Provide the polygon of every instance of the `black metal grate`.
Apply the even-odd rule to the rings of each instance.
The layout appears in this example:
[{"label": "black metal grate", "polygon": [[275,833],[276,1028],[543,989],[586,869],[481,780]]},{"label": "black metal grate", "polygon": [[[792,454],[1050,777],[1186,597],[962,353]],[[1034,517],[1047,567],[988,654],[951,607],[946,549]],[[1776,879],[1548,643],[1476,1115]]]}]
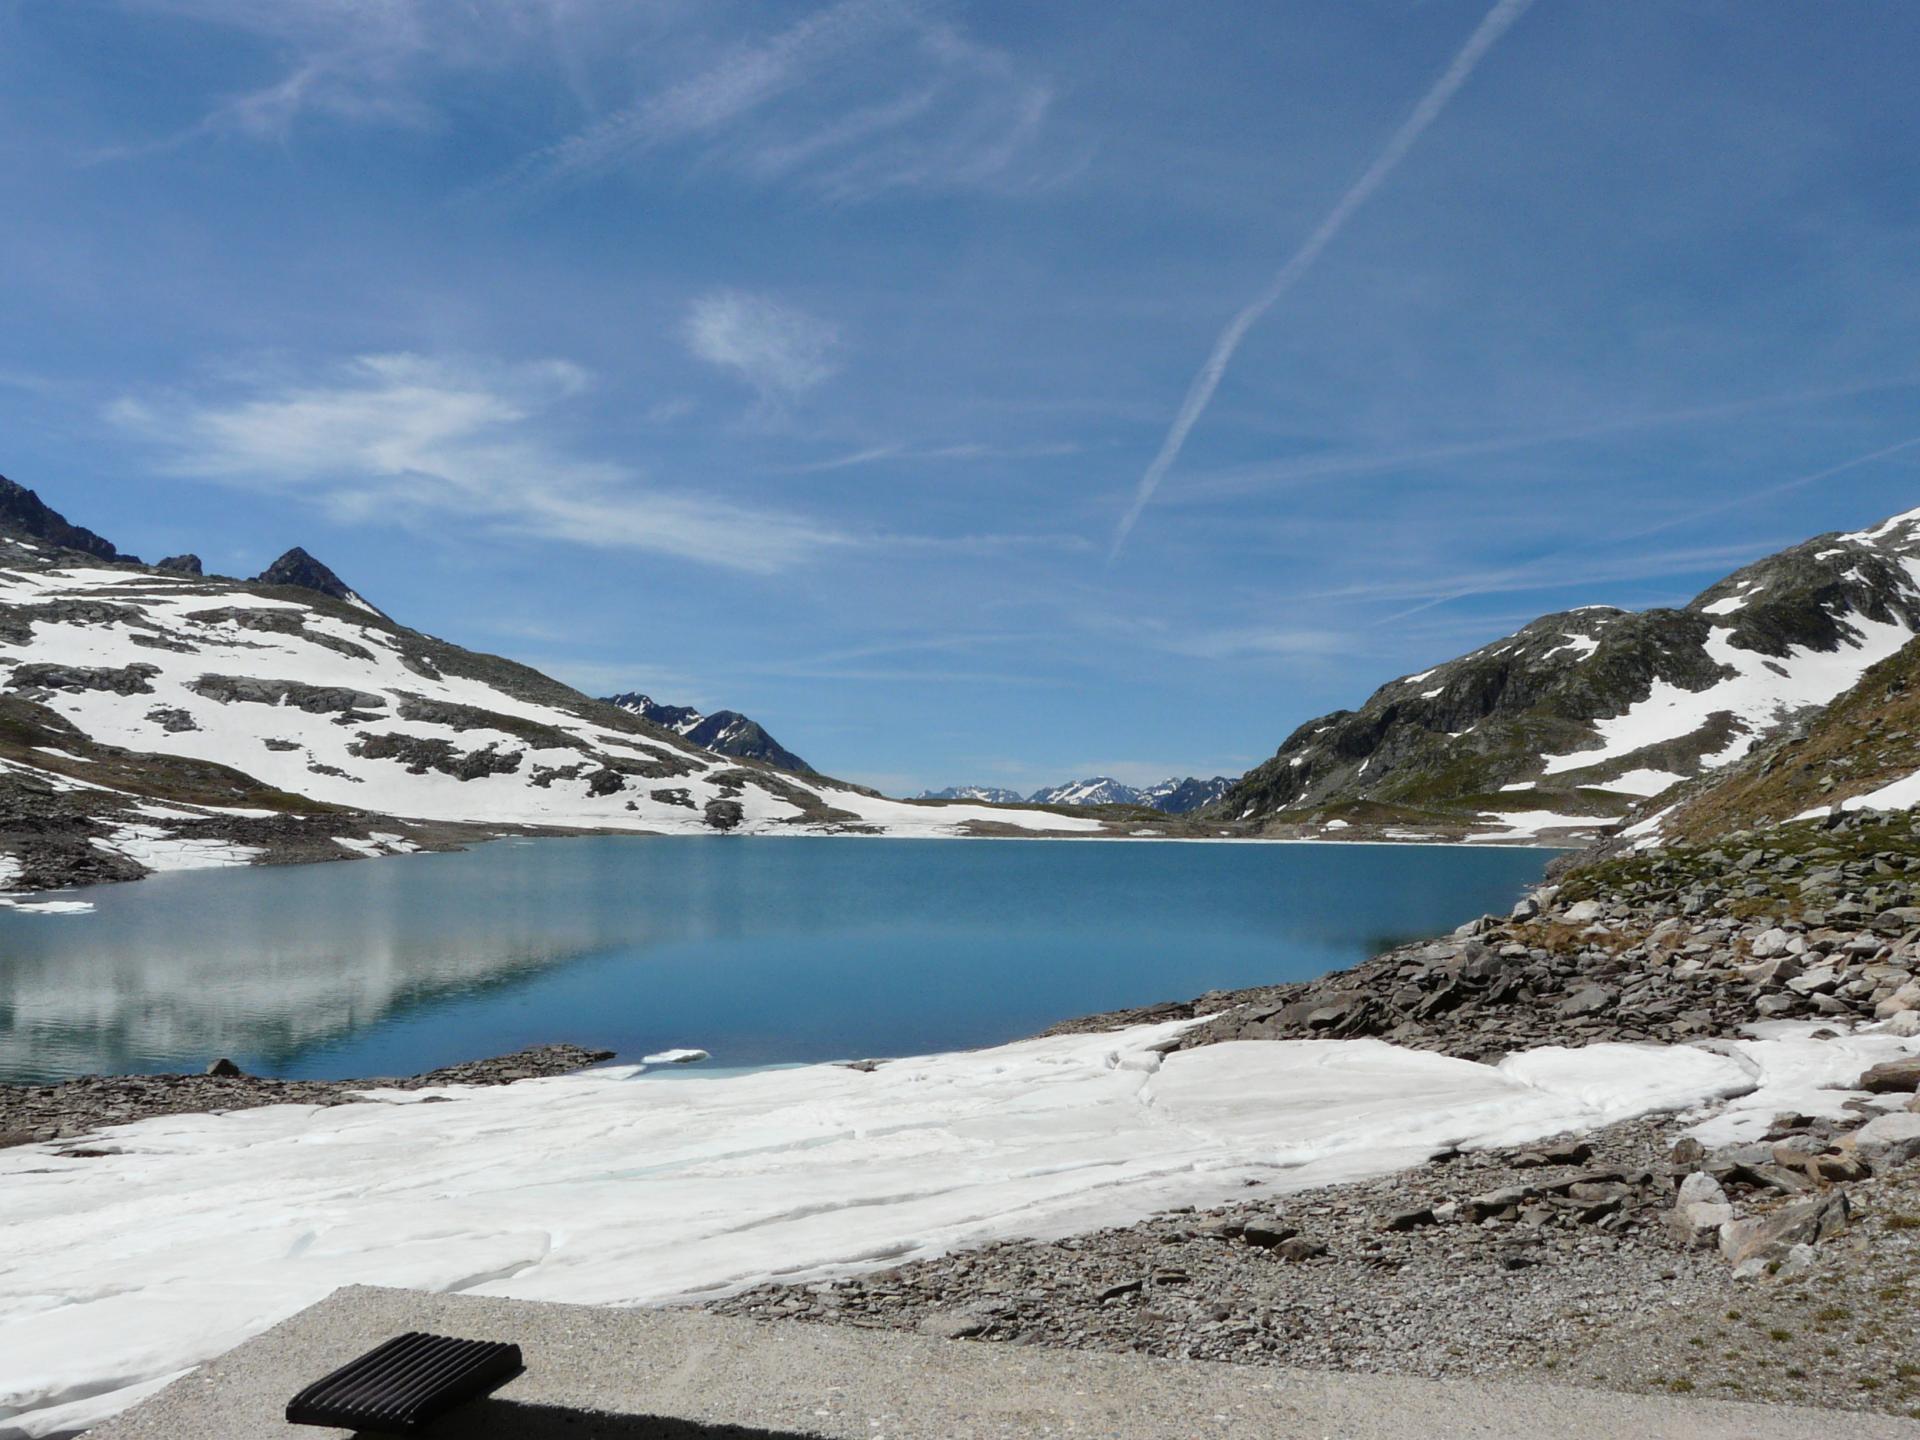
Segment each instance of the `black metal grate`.
[{"label": "black metal grate", "polygon": [[522,1370],[520,1347],[508,1343],[468,1340],[412,1332],[393,1338],[302,1390],[287,1404],[286,1417],[289,1423],[343,1428],[401,1435],[416,1435],[449,1409],[495,1388]]}]

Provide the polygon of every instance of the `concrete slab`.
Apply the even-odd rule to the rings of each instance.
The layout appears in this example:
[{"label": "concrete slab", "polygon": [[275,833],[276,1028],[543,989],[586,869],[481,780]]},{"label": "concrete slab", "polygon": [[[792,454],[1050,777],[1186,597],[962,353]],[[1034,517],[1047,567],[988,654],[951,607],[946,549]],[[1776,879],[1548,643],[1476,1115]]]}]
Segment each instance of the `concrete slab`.
[{"label": "concrete slab", "polygon": [[436,1434],[464,1439],[693,1440],[694,1436],[770,1440],[1027,1440],[1051,1436],[1137,1440],[1440,1440],[1444,1437],[1677,1440],[1920,1440],[1920,1423],[1892,1418],[1515,1384],[1444,1382],[1181,1362],[934,1339],[883,1331],[752,1322],[688,1311],[611,1309],[353,1286],[223,1356],[90,1434],[93,1440],[313,1440],[346,1432],[286,1426],[283,1404],[298,1388],[397,1332],[416,1330],[518,1342],[528,1362],[524,1376],[443,1421]]}]

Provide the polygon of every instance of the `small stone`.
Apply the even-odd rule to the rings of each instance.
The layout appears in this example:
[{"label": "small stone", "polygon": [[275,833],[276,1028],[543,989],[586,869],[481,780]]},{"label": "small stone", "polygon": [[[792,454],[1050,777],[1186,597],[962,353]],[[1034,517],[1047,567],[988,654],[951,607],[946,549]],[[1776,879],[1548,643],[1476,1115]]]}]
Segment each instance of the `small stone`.
[{"label": "small stone", "polygon": [[1829,1195],[1790,1203],[1768,1215],[1746,1220],[1729,1221],[1720,1228],[1720,1251],[1736,1268],[1752,1260],[1782,1256],[1794,1245],[1802,1243],[1814,1244],[1846,1228],[1850,1211],[1845,1192],[1835,1192]]},{"label": "small stone", "polygon": [[1920,1056],[1881,1063],[1866,1071],[1856,1082],[1854,1088],[1874,1093],[1912,1093],[1920,1089]]},{"label": "small stone", "polygon": [[1560,1013],[1571,1018],[1599,1013],[1613,1006],[1618,998],[1618,992],[1607,986],[1598,984],[1588,984],[1573,993],[1559,1007]]},{"label": "small stone", "polygon": [[1432,1207],[1422,1207],[1398,1212],[1391,1215],[1383,1222],[1382,1228],[1391,1232],[1402,1232],[1437,1223]]},{"label": "small stone", "polygon": [[1722,1185],[1713,1175],[1705,1171],[1694,1171],[1683,1180],[1677,1191],[1676,1204],[1683,1205],[1695,1203],[1727,1204],[1728,1198]]},{"label": "small stone", "polygon": [[1241,1237],[1247,1244],[1269,1250],[1278,1247],[1299,1234],[1297,1228],[1287,1226],[1276,1220],[1248,1221],[1242,1226]]},{"label": "small stone", "polygon": [[1722,1233],[1725,1226],[1734,1219],[1733,1206],[1724,1202],[1694,1201],[1678,1205],[1667,1217],[1667,1229],[1677,1242],[1687,1248],[1709,1248]]},{"label": "small stone", "polygon": [[228,1058],[222,1057],[212,1062],[204,1072],[207,1076],[222,1078],[238,1078],[243,1076],[243,1072],[237,1064]]},{"label": "small stone", "polygon": [[1878,1165],[1889,1168],[1907,1163],[1920,1154],[1920,1114],[1912,1111],[1897,1111],[1874,1118],[1853,1135],[1856,1151]]}]

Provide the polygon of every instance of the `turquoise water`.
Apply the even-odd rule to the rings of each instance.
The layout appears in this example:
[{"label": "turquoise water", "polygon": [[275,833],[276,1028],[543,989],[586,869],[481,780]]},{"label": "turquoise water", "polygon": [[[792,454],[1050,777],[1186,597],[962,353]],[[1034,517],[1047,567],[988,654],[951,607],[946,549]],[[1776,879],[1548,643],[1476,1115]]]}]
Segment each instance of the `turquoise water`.
[{"label": "turquoise water", "polygon": [[0,911],[0,1079],[38,1080],[83,1073],[197,1070],[224,1054],[254,1073],[313,1078],[399,1074],[556,1040],[609,1048],[628,1058],[675,1046],[703,1047],[726,1067],[913,1053],[1002,1042],[1079,1014],[1232,987],[1312,977],[1491,910],[1505,910],[1545,866],[1540,850],[1312,845],[599,837],[495,842],[464,853],[285,868],[191,872],[71,893],[96,905],[91,915],[47,916]]}]

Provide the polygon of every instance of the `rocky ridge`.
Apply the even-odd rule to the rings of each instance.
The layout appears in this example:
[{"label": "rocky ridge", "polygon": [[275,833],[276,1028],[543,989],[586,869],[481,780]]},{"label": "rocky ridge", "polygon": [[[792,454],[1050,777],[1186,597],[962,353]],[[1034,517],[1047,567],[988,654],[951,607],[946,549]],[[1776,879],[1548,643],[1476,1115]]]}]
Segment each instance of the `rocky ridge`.
[{"label": "rocky ridge", "polygon": [[679,735],[703,749],[721,755],[761,761],[776,768],[803,775],[818,774],[811,765],[780,744],[761,725],[736,711],[722,710],[707,714],[691,707],[665,705],[640,692],[625,692],[607,697],[605,702]]},{"label": "rocky ridge", "polygon": [[1640,844],[1653,837],[1699,842],[1729,831],[1785,822],[1839,809],[1909,809],[1920,793],[1920,640],[1869,669],[1856,685],[1809,720],[1788,727],[1784,733],[1737,764],[1681,787],[1650,803],[1621,832],[1622,839]]},{"label": "rocky ridge", "polygon": [[1831,701],[1920,631],[1920,511],[1860,532],[1822,536],[1754,563],[1710,587],[1683,608],[1630,612],[1600,605],[1549,616],[1465,656],[1383,686],[1360,709],[1333,713],[1299,727],[1270,760],[1250,772],[1208,814],[1257,824],[1269,834],[1323,833],[1333,824],[1377,838],[1523,832],[1576,842],[1602,835],[1639,803],[1687,779],[1724,767]]}]

